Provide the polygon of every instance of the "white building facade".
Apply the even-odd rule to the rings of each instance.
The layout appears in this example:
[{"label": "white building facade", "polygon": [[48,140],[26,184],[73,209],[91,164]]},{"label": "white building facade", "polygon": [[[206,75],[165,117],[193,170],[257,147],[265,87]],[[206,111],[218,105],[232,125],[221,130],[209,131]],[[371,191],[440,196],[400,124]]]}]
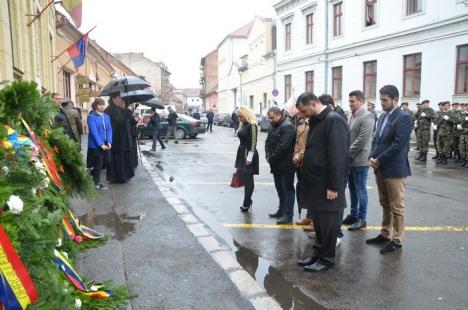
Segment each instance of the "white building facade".
[{"label": "white building facade", "polygon": [[293,92],[296,96],[305,91],[311,91],[318,95],[325,93],[331,94],[337,103],[347,108],[348,93],[357,89],[364,90],[367,101],[378,102],[378,89],[387,84],[393,84],[399,89],[401,100],[409,102],[414,110],[414,103],[429,99],[433,107],[437,107],[437,102],[448,100],[456,102],[468,102],[468,1],[464,0],[308,0],[283,0],[274,5],[278,17],[277,77],[280,100],[286,101]]}]

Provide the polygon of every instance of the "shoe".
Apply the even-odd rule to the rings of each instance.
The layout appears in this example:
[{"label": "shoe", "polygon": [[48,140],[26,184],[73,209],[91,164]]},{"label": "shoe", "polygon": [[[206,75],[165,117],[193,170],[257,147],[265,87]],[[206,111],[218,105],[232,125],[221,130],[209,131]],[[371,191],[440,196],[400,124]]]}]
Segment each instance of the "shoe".
[{"label": "shoe", "polygon": [[248,210],[252,207],[253,201],[252,202],[251,200],[250,205],[246,206],[241,206],[240,208],[241,212],[245,212],[243,213],[250,211]]},{"label": "shoe", "polygon": [[342,239],[344,239],[339,237],[337,238],[336,247],[340,247],[342,243]]},{"label": "shoe", "polygon": [[345,225],[351,225],[357,222],[358,220],[359,219],[351,215],[349,215],[343,220],[342,224]]},{"label": "shoe", "polygon": [[286,224],[291,224],[292,222],[292,218],[285,215],[283,216],[277,220],[277,224],[279,225]]},{"label": "shoe", "polygon": [[437,159],[436,164],[440,164],[444,161],[445,157],[444,155],[440,155],[438,161]]},{"label": "shoe", "polygon": [[435,153],[437,154],[433,157],[431,158],[434,160],[438,160],[440,156],[439,153]]},{"label": "shoe", "polygon": [[305,266],[303,270],[307,272],[325,272],[329,270],[329,269],[334,267],[333,266],[332,264],[326,264],[321,261],[322,260],[317,260],[316,262],[311,265],[307,266]]},{"label": "shoe", "polygon": [[378,236],[374,238],[368,239],[366,241],[367,244],[381,244],[386,243],[392,240],[386,237],[381,234],[378,235]]},{"label": "shoe", "polygon": [[366,228],[367,225],[365,220],[358,220],[357,222],[352,225],[348,228],[348,231],[356,231],[361,229]]},{"label": "shoe", "polygon": [[156,149],[152,149],[149,151],[156,151]]},{"label": "shoe", "polygon": [[393,241],[389,242],[384,248],[382,248],[380,252],[382,255],[394,253],[398,252],[402,250],[402,245],[397,244]]},{"label": "shoe", "polygon": [[282,211],[278,210],[274,213],[267,214],[270,216],[268,217],[275,218],[280,218],[282,215]]},{"label": "shoe", "polygon": [[301,267],[309,266],[310,265],[314,264],[317,260],[318,258],[315,256],[313,256],[309,258],[304,260],[298,261],[297,260],[297,265]]},{"label": "shoe", "polygon": [[416,160],[421,160],[422,156],[423,156],[423,152],[421,150],[418,155],[415,159]]},{"label": "shoe", "polygon": [[467,161],[466,160],[463,160],[459,162],[461,163],[457,166],[462,167],[466,167]]},{"label": "shoe", "polygon": [[308,225],[303,227],[303,231],[306,232],[314,232],[315,230],[313,225],[312,223]]},{"label": "shoe", "polygon": [[448,163],[448,158],[451,158],[449,157],[443,156],[443,159],[440,163],[440,164],[445,165],[449,164]]},{"label": "shoe", "polygon": [[162,146],[162,150],[166,149],[165,145],[163,148]]},{"label": "shoe", "polygon": [[180,142],[176,141],[173,143],[177,144]]},{"label": "shoe", "polygon": [[307,226],[311,224],[312,222],[313,221],[307,218],[305,218],[301,219],[302,220],[296,222],[296,225],[305,226]]},{"label": "shoe", "polygon": [[425,162],[427,162],[427,154],[429,153],[425,152],[424,152],[422,160],[421,158],[420,161]]},{"label": "shoe", "polygon": [[421,148],[417,147],[414,149],[412,150],[419,151],[420,149]]},{"label": "shoe", "polygon": [[96,187],[96,189],[103,190],[109,189],[104,185],[104,184],[100,183],[95,185]]}]

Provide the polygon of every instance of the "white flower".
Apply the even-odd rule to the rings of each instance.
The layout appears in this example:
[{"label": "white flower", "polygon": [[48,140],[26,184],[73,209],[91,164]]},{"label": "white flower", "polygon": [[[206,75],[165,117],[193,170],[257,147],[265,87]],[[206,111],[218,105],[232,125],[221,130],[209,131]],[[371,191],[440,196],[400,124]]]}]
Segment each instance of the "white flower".
[{"label": "white flower", "polygon": [[11,212],[15,214],[19,214],[22,212],[23,208],[23,202],[20,197],[15,195],[11,195],[8,201],[7,200],[7,204]]},{"label": "white flower", "polygon": [[57,240],[57,247],[61,247],[62,245],[62,240],[63,239],[59,238]]},{"label": "white flower", "polygon": [[9,172],[9,168],[7,166],[3,166],[5,167],[1,167],[3,168],[1,169],[3,174],[7,175]]},{"label": "white flower", "polygon": [[80,309],[82,305],[82,303],[81,299],[77,298],[76,300],[75,298],[75,308]]},{"label": "white flower", "polygon": [[32,188],[31,191],[32,195],[36,196],[35,195],[37,194],[37,190],[34,188]]},{"label": "white flower", "polygon": [[95,292],[99,289],[97,287],[93,285],[94,286],[91,286],[90,290]]},{"label": "white flower", "polygon": [[43,179],[41,186],[43,188],[47,188],[49,187],[50,179],[47,177]]}]

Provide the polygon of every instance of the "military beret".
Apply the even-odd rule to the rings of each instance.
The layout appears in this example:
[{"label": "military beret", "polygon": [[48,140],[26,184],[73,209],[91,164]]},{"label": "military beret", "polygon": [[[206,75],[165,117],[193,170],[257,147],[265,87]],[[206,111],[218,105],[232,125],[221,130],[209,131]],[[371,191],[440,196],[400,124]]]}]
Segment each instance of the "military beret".
[{"label": "military beret", "polygon": [[422,105],[422,104],[418,102],[417,104],[416,102],[416,106],[418,106]]}]

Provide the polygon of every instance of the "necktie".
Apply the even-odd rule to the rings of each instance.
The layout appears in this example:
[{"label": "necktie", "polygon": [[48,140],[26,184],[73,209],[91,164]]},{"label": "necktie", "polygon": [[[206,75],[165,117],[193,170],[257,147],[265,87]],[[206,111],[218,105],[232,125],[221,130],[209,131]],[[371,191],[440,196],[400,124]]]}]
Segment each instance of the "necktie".
[{"label": "necktie", "polygon": [[388,121],[388,117],[389,113],[388,112],[384,114],[382,124],[380,129],[379,136],[381,137],[386,126]]}]

